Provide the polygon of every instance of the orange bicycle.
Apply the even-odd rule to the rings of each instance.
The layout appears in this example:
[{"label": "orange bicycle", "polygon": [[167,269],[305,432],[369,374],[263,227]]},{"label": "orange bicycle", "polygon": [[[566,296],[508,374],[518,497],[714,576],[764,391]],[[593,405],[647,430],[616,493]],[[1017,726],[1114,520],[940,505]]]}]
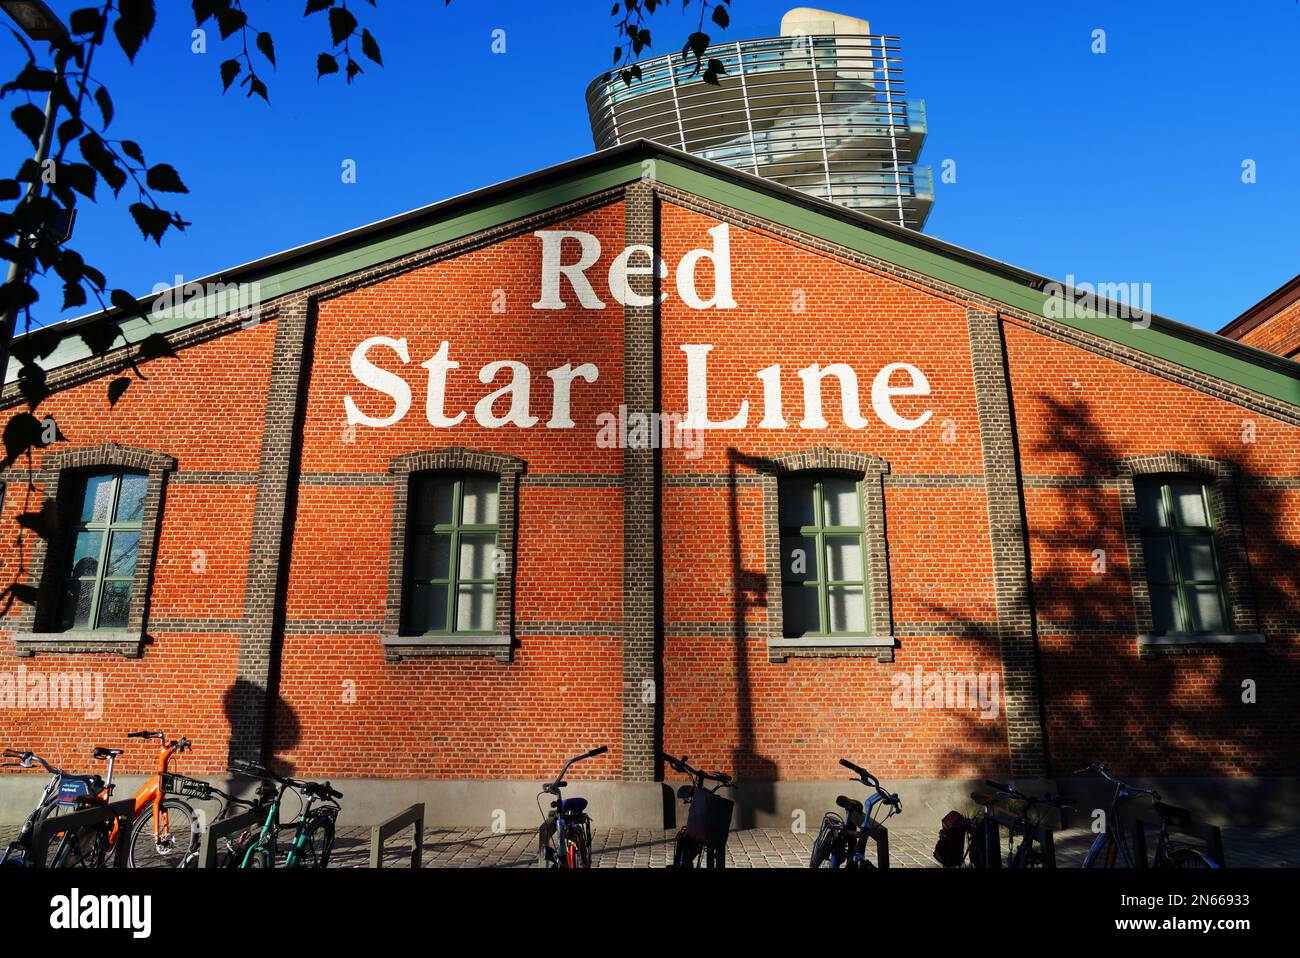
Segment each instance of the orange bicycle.
[{"label": "orange bicycle", "polygon": [[[168,742],[163,732],[141,731],[129,733],[128,738],[158,739],[160,743],[156,771],[135,794],[127,857],[127,867],[182,867],[193,863],[202,834],[195,808],[176,794],[198,794],[208,788],[207,783],[177,775],[169,769],[174,756],[192,747],[192,741],[184,737]],[[62,836],[52,861],[52,867],[105,867],[121,835],[117,821],[84,828]],[[108,762],[102,788],[95,792],[88,789],[78,795],[60,795],[61,803],[82,807],[107,803],[112,796],[114,764],[122,749],[96,747],[93,756]]]}]

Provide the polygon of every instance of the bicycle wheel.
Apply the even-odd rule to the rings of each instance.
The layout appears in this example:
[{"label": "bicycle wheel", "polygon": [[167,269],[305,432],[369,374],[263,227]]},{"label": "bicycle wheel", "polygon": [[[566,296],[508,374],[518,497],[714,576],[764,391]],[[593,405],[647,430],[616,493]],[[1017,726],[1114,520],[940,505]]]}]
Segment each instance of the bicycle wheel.
[{"label": "bicycle wheel", "polygon": [[1171,850],[1168,856],[1168,867],[1186,869],[1205,869],[1217,867],[1212,860],[1203,852],[1197,849],[1181,847]]},{"label": "bicycle wheel", "polygon": [[105,867],[109,851],[109,830],[106,824],[82,827],[63,834],[54,853],[50,868],[90,868],[95,869]]},{"label": "bicycle wheel", "polygon": [[297,867],[327,869],[335,835],[335,823],[330,815],[317,815],[306,826],[303,843],[299,846]]},{"label": "bicycle wheel", "polygon": [[169,868],[184,867],[188,859],[192,862],[197,853],[200,834],[194,810],[189,804],[177,798],[167,798],[161,802],[161,819],[156,840],[154,832],[155,809],[151,807],[132,823],[128,852],[128,868]]},{"label": "bicycle wheel", "polygon": [[832,853],[839,839],[840,823],[832,816],[828,816],[823,821],[817,837],[813,845],[810,861],[810,867],[814,869],[825,867],[838,868],[840,863],[837,857],[833,857]]},{"label": "bicycle wheel", "polygon": [[575,828],[566,834],[567,843],[566,854],[566,866],[572,869],[589,869],[591,864],[590,851],[584,828]]}]

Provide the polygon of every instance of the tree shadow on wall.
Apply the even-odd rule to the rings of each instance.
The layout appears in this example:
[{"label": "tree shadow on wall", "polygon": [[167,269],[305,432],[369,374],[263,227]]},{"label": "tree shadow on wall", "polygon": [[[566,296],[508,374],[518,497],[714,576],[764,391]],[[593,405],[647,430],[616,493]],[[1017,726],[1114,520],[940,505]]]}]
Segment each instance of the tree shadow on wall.
[{"label": "tree shadow on wall", "polygon": [[[1027,529],[1034,562],[1032,580],[1038,623],[1039,671],[1048,712],[1046,733],[1052,773],[1062,776],[1093,761],[1105,762],[1118,774],[1192,776],[1295,775],[1296,724],[1300,719],[1300,665],[1291,647],[1298,617],[1295,570],[1300,567],[1300,541],[1285,536],[1286,491],[1245,465],[1246,445],[1202,426],[1199,440],[1188,450],[1159,447],[1150,452],[1181,451],[1234,463],[1248,570],[1247,585],[1268,645],[1231,647],[1210,652],[1140,658],[1121,503],[1113,483],[1085,483],[1060,493],[1061,515],[1037,516]],[[1032,451],[1067,462],[1066,474],[1114,480],[1121,458],[1133,453],[1111,440],[1086,398],[1065,400],[1039,395],[1050,422]],[[1245,680],[1255,682],[1258,705],[1242,702]],[[1105,549],[1104,571],[1093,571],[1096,549]]]}]

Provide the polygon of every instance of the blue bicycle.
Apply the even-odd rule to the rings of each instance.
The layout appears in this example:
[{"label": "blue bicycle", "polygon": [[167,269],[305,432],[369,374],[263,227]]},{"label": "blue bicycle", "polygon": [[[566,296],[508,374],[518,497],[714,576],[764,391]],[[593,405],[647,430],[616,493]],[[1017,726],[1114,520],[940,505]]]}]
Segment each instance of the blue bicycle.
[{"label": "blue bicycle", "polygon": [[549,812],[543,812],[543,822],[539,829],[539,864],[543,867],[571,869],[590,868],[592,835],[590,817],[586,814],[587,800],[579,797],[563,798],[562,789],[568,785],[563,776],[572,765],[580,761],[598,756],[608,751],[608,746],[602,746],[568,760],[555,780],[542,785],[542,792],[538,793],[538,807],[541,812],[541,794],[554,795]]},{"label": "blue bicycle", "polygon": [[[862,802],[843,795],[837,797],[836,803],[844,812],[844,817],[835,812],[828,812],[824,817],[816,840],[813,845],[810,868],[875,868],[866,853],[867,845],[877,827],[901,810],[901,801],[898,795],[885,791],[878,779],[866,770],[842,758],[840,764],[856,774],[855,780],[873,791],[864,807]],[[881,804],[890,810],[878,821],[873,818],[874,813]]]}]

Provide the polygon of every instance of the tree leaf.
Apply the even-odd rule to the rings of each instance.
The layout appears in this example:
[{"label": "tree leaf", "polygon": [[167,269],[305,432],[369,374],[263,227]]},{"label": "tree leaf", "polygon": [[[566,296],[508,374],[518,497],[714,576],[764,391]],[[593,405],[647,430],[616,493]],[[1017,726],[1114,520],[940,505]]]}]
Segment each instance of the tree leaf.
[{"label": "tree leaf", "polygon": [[246,13],[240,9],[229,7],[223,7],[217,11],[216,18],[221,38],[226,39],[246,26],[248,19]]},{"label": "tree leaf", "polygon": [[74,35],[88,35],[97,33],[102,23],[102,18],[98,9],[91,7],[76,10],[71,13],[68,22],[70,32]]},{"label": "tree leaf", "polygon": [[263,98],[265,102],[269,103],[268,89],[265,83],[259,78],[254,76],[250,80],[247,96],[259,95]]},{"label": "tree leaf", "polygon": [[3,440],[6,456],[3,462],[0,462],[0,468],[7,468],[29,449],[41,446],[42,430],[42,423],[28,412],[21,412],[11,418],[3,429]]},{"label": "tree leaf", "polygon": [[29,103],[16,107],[11,113],[12,120],[17,128],[28,137],[34,147],[38,147],[45,127],[45,115],[43,110],[33,104]]},{"label": "tree leaf", "polygon": [[119,142],[122,150],[127,156],[142,166],[145,165],[144,157],[141,148],[136,142],[128,140],[124,140]]},{"label": "tree leaf", "polygon": [[328,9],[333,6],[334,0],[307,0],[304,16],[305,16]]},{"label": "tree leaf", "polygon": [[336,46],[341,44],[352,35],[357,25],[356,17],[349,11],[344,8],[334,7],[329,10],[329,22],[332,40]]},{"label": "tree leaf", "polygon": [[94,96],[96,103],[99,107],[104,121],[104,127],[106,128],[110,125],[114,115],[114,108],[110,97],[105,87],[101,86],[96,90]]},{"label": "tree leaf", "polygon": [[729,16],[725,8],[719,5],[715,7],[711,18],[720,28],[725,29],[729,26]]},{"label": "tree leaf", "polygon": [[259,50],[274,67],[275,65],[275,56],[273,39],[270,33],[264,32],[259,32],[256,38],[256,45]]},{"label": "tree leaf", "polygon": [[240,73],[242,68],[238,59],[233,58],[225,61],[221,64],[220,70],[223,83],[223,92],[227,91],[234,80]]},{"label": "tree leaf", "polygon": [[138,201],[129,207],[129,211],[141,230],[144,237],[154,239],[157,244],[161,246],[161,238],[172,223],[170,215],[162,210]]},{"label": "tree leaf", "polygon": [[318,80],[322,76],[339,72],[338,66],[334,56],[328,53],[321,53],[317,59]]},{"label": "tree leaf", "polygon": [[95,170],[87,164],[65,162],[58,167],[58,177],[60,181],[93,201],[95,198],[94,194],[97,178]]},{"label": "tree leaf", "polygon": [[188,189],[183,183],[175,169],[170,164],[158,164],[149,168],[146,177],[146,183],[149,188],[160,192],[187,193]]},{"label": "tree leaf", "polygon": [[363,29],[362,34],[362,50],[363,54],[377,64],[383,65],[382,59],[379,47],[375,39],[368,29]]},{"label": "tree leaf", "polygon": [[119,17],[114,24],[114,35],[132,63],[144,40],[148,37],[155,23],[156,15],[154,0],[118,0]]}]

